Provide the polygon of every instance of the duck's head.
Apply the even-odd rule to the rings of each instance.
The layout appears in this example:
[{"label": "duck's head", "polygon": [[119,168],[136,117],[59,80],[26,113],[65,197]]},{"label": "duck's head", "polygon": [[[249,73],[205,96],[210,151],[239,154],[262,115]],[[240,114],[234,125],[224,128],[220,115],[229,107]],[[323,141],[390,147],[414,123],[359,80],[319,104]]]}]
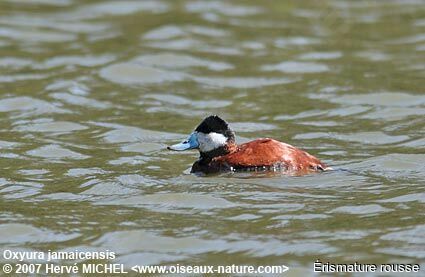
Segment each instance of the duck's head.
[{"label": "duck's head", "polygon": [[180,143],[167,147],[168,149],[178,151],[182,151],[192,149],[199,149],[201,155],[208,153],[212,151],[216,152],[216,150],[227,149],[227,145],[233,145],[235,142],[235,134],[230,128],[227,122],[222,119],[216,115],[206,117],[189,136],[187,139]]}]

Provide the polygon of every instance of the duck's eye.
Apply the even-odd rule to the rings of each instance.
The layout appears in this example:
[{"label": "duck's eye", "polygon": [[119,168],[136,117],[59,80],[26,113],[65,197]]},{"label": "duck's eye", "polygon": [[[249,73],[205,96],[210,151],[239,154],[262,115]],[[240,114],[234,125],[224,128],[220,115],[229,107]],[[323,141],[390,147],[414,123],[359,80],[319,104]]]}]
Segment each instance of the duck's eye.
[{"label": "duck's eye", "polygon": [[189,141],[188,142],[187,140],[183,142],[183,144],[187,144]]}]

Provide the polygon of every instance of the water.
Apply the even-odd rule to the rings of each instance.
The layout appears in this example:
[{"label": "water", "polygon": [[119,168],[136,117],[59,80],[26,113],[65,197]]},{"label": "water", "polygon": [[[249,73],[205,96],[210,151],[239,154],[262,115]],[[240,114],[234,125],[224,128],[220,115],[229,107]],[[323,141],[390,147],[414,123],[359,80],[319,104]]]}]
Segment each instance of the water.
[{"label": "water", "polygon": [[[314,261],[386,263],[419,263],[424,268],[425,250],[424,190],[425,170],[424,132],[425,98],[424,89],[425,13],[423,1],[245,1],[241,2],[169,1],[31,1],[9,0],[0,2],[0,130],[1,248],[24,251],[70,250],[79,249],[116,251],[118,261],[127,267],[138,264],[244,265],[288,265],[294,275],[311,275]],[[208,114],[219,114],[229,121],[237,133],[239,142],[260,137],[272,137],[306,149],[339,171],[300,177],[257,175],[227,175],[202,178],[186,174],[198,153],[171,153],[164,148],[184,138]]]}]

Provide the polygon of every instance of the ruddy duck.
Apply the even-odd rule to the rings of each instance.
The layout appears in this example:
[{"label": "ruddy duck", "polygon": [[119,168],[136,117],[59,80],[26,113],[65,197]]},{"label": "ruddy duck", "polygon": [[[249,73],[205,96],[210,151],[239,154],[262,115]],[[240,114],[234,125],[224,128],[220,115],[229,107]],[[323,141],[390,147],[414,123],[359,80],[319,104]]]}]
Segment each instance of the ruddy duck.
[{"label": "ruddy duck", "polygon": [[324,171],[332,169],[315,157],[291,145],[269,138],[261,138],[239,145],[235,143],[235,134],[230,128],[227,122],[216,115],[212,115],[204,119],[195,130],[186,140],[181,143],[166,147],[171,150],[182,151],[192,149],[199,149],[200,157],[193,165],[191,169],[191,173],[213,173],[231,171],[265,171],[269,170],[276,171],[281,171],[290,174],[298,175],[313,172]]}]

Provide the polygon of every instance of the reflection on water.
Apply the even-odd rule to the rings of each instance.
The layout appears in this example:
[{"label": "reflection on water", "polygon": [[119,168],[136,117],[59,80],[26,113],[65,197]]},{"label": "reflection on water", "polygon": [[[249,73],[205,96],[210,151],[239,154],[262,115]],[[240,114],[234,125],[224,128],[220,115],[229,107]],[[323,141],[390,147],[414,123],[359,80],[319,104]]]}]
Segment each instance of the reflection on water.
[{"label": "reflection on water", "polygon": [[[171,263],[206,264],[284,264],[310,274],[314,260],[387,263],[392,262],[423,263],[425,255],[424,219],[423,215],[425,158],[423,134],[425,109],[423,52],[425,47],[422,1],[276,1],[272,2],[176,1],[115,1],[41,0],[33,1],[9,0],[0,2],[0,79],[2,94],[0,98],[1,131],[0,150],[1,248],[27,250],[93,250],[108,249],[118,253],[118,260],[126,265]],[[181,140],[205,115],[220,114],[232,124],[240,142],[259,137],[272,137],[304,148],[338,170],[333,172],[297,177],[262,174],[227,174],[202,178],[186,174],[198,153],[176,153],[165,150],[166,145]]]}]

